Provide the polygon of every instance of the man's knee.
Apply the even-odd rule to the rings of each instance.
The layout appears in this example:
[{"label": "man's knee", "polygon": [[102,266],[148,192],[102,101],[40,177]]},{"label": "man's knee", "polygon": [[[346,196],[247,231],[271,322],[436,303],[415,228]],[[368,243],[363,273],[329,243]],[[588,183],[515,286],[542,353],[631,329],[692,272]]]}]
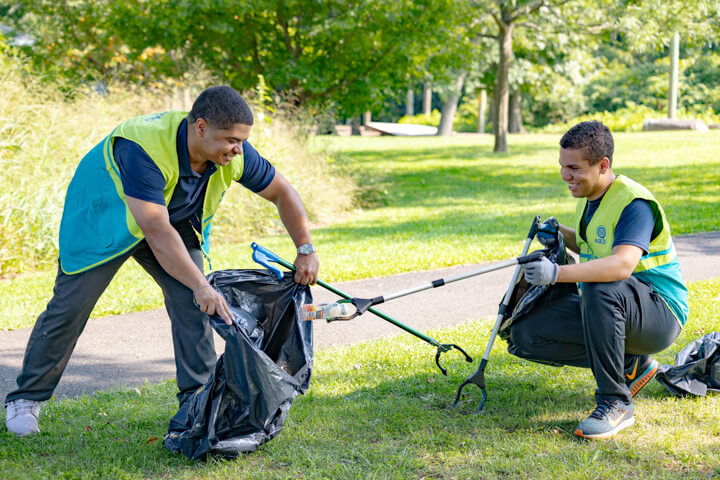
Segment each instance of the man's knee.
[{"label": "man's knee", "polygon": [[581,297],[582,307],[584,311],[592,311],[601,306],[611,303],[616,302],[619,297],[618,294],[622,289],[624,280],[612,282],[594,282],[583,283],[582,288],[582,293]]},{"label": "man's knee", "polygon": [[523,358],[535,358],[537,347],[533,341],[534,336],[531,328],[527,328],[527,322],[519,322],[519,323],[511,327],[508,351],[514,355]]}]

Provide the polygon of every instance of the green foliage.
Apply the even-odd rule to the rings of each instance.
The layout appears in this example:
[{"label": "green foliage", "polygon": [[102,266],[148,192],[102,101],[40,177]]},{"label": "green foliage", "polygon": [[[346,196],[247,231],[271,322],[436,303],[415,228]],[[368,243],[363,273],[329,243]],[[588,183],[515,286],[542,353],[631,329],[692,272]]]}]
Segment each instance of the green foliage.
[{"label": "green foliage", "polygon": [[457,132],[476,132],[478,127],[478,101],[477,97],[468,95],[462,98],[457,111],[453,126],[453,130]]},{"label": "green foliage", "polygon": [[[541,129],[544,132],[563,133],[575,124],[583,121],[594,120],[602,122],[613,132],[636,132],[643,131],[644,120],[663,118],[667,115],[662,111],[658,111],[643,105],[633,105],[628,101],[629,106],[611,112],[607,111],[590,113],[576,117],[564,122],[549,125]],[[708,124],[716,124],[720,123],[720,114],[716,114],[711,111],[707,111],[703,113],[694,113],[681,109],[677,113],[677,118],[682,119],[695,119],[702,120]]]},{"label": "green foliage", "polygon": [[[81,157],[123,120],[144,113],[167,110],[169,106],[178,109],[188,109],[190,105],[175,106],[168,92],[155,90],[136,93],[123,86],[111,87],[107,98],[84,89],[62,92],[39,82],[36,76],[27,72],[22,60],[0,53],[0,78],[5,94],[0,97],[0,166],[4,172],[0,184],[0,275],[52,268],[57,264],[57,234],[67,186]],[[329,157],[321,153],[307,153],[306,142],[296,124],[281,112],[270,112],[271,105],[262,102],[256,109],[257,123],[252,130],[250,140],[300,192],[312,221],[324,222],[351,207],[354,185],[330,164]],[[281,226],[274,206],[242,188],[233,188],[227,194],[214,223],[213,242],[219,243],[249,239],[253,236],[277,231]]]},{"label": "green foliage", "polygon": [[38,42],[32,49],[33,58],[44,71],[59,74],[65,73],[85,80],[96,79],[107,81],[119,75],[124,79],[143,83],[181,77],[190,64],[198,62],[218,77],[240,90],[255,88],[258,73],[262,73],[269,88],[296,104],[321,106],[335,101],[347,116],[360,113],[394,95],[397,85],[407,83],[408,73],[422,65],[438,43],[445,42],[453,26],[453,14],[464,2],[457,0],[381,0],[368,3],[355,0],[309,1],[302,0],[282,1],[211,0],[203,2],[179,2],[172,0],[141,2],[79,0],[71,2],[57,2],[53,0],[31,0],[18,7],[23,14],[20,25],[37,37]]},{"label": "green foliage", "polygon": [[412,124],[433,126],[437,127],[440,123],[441,115],[437,109],[433,109],[429,115],[423,113],[417,114],[413,116],[404,116],[398,120],[398,123],[405,124]]}]

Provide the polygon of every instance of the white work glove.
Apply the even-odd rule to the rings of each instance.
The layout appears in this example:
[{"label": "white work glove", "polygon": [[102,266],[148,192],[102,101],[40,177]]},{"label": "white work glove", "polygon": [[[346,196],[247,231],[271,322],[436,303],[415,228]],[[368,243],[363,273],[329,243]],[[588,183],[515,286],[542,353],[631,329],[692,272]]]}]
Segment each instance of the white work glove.
[{"label": "white work glove", "polygon": [[524,265],[525,277],[528,282],[535,285],[542,285],[555,284],[558,276],[558,265],[552,262],[547,257],[543,257],[539,260],[531,262]]}]

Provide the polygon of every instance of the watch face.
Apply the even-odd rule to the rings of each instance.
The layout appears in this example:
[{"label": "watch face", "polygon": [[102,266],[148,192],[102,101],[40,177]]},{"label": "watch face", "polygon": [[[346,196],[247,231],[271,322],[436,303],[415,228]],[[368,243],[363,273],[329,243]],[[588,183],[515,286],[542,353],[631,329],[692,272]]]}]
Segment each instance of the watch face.
[{"label": "watch face", "polygon": [[300,254],[308,255],[315,252],[316,251],[315,247],[311,244],[309,242],[298,247],[297,252]]}]

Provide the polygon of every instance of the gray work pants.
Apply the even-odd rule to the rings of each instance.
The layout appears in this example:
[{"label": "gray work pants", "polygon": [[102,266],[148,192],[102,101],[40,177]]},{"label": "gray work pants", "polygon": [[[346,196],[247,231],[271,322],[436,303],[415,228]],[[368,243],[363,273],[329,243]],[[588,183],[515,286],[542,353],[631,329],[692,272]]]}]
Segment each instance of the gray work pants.
[{"label": "gray work pants", "polygon": [[510,339],[514,347],[513,353],[522,358],[542,362],[590,368],[597,383],[596,400],[621,400],[626,403],[631,403],[631,395],[624,379],[624,371],[635,355],[648,355],[659,352],[670,346],[681,332],[681,326],[661,297],[650,286],[632,276],[626,280],[603,283],[584,283],[581,295],[571,294],[557,298],[548,303],[536,305],[532,311],[511,325]]},{"label": "gray work pants", "polygon": [[[121,266],[131,256],[149,273],[162,289],[167,312],[170,318],[175,356],[177,385],[179,389],[178,398],[180,404],[207,381],[216,361],[212,331],[206,314],[202,313],[194,303],[192,291],[165,272],[156,259],[147,242],[143,240],[128,253],[92,269],[75,275],[67,275],[59,268],[52,297],[45,310],[37,319],[27,345],[21,374],[17,378],[18,389],[7,395],[6,402],[18,399],[42,401],[50,398],[62,375],[78,339],[97,301]],[[189,221],[173,225],[180,234],[195,264],[202,270],[203,260],[198,240]]]}]

